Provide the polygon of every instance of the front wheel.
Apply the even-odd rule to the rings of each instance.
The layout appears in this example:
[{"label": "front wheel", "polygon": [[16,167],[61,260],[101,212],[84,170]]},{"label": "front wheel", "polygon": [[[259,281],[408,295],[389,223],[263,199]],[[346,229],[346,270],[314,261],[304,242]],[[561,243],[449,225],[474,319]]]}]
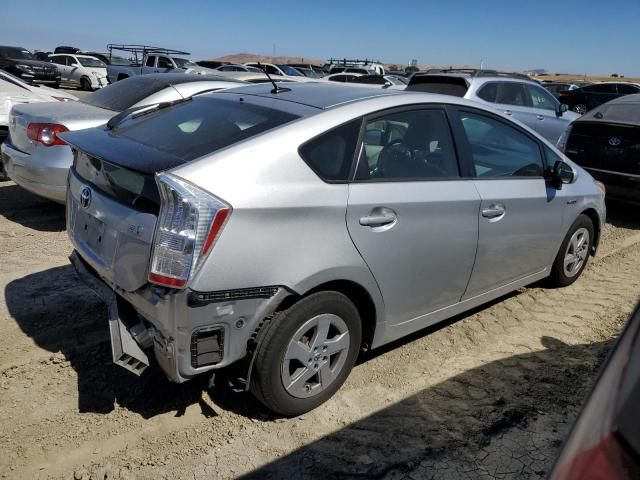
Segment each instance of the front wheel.
[{"label": "front wheel", "polygon": [[345,295],[332,291],[313,294],[301,300],[286,310],[278,313],[269,323],[265,335],[256,352],[255,367],[251,380],[251,391],[263,404],[276,413],[287,416],[296,416],[312,410],[326,401],[341,387],[354,365],[361,345],[361,320],[357,309]]},{"label": "front wheel", "polygon": [[82,79],[81,77],[81,86],[82,90],[87,91],[93,91],[90,80],[87,78],[83,77]]},{"label": "front wheel", "polygon": [[567,234],[561,246],[553,265],[550,280],[553,286],[560,287],[567,286],[575,282],[587,265],[594,237],[594,227],[592,221],[588,216],[581,214],[572,225]]}]

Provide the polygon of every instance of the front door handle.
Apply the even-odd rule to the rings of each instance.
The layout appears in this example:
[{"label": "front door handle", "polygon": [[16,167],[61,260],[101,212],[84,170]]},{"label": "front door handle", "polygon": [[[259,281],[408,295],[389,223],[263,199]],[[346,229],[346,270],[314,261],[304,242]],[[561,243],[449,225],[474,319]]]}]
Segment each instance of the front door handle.
[{"label": "front door handle", "polygon": [[493,204],[488,207],[482,210],[482,216],[490,219],[499,217],[505,214],[506,210],[505,206],[500,204]]},{"label": "front door handle", "polygon": [[537,119],[540,120],[544,120],[544,116],[542,115],[537,115]]},{"label": "front door handle", "polygon": [[511,116],[512,115],[512,111],[510,110],[506,110],[505,109],[504,114]]},{"label": "front door handle", "polygon": [[368,216],[361,217],[359,220],[360,225],[374,228],[376,227],[380,227],[392,224],[397,220],[397,216],[395,212],[391,209],[386,207],[377,207],[372,210]]}]

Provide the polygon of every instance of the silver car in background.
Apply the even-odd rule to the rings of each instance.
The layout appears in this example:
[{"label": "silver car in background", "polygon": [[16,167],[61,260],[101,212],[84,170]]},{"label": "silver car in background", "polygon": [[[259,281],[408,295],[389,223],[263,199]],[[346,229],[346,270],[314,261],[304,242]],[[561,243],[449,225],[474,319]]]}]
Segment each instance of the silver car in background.
[{"label": "silver car in background", "polygon": [[425,73],[416,73],[410,79],[407,90],[412,91],[454,95],[485,104],[504,114],[521,122],[541,135],[555,145],[573,120],[581,116],[567,110],[567,106],[561,103],[546,89],[537,82],[523,74],[463,69],[448,69],[440,71],[431,70]]},{"label": "silver car in background", "polygon": [[180,74],[151,74],[127,79],[86,96],[76,102],[14,105],[9,117],[9,136],[2,146],[2,162],[7,175],[20,186],[38,195],[60,203],[65,203],[67,175],[73,160],[71,149],[57,137],[59,133],[95,127],[104,124],[117,114],[128,109],[177,100],[202,92],[240,86],[243,82],[233,79],[209,76],[195,76]]},{"label": "silver car in background", "polygon": [[256,85],[196,97],[192,100],[137,119],[125,119],[108,132],[98,128],[61,135],[76,151],[67,202],[67,229],[75,249],[71,259],[79,274],[108,304],[114,362],[138,374],[147,367],[152,352],[168,377],[178,383],[245,359],[247,388],[269,408],[283,415],[296,415],[318,406],[332,396],[344,382],[362,349],[376,348],[547,277],[553,286],[567,286],[577,279],[598,244],[605,215],[603,187],[538,134],[480,104],[451,96],[412,93],[341,85],[284,83],[276,85]]}]

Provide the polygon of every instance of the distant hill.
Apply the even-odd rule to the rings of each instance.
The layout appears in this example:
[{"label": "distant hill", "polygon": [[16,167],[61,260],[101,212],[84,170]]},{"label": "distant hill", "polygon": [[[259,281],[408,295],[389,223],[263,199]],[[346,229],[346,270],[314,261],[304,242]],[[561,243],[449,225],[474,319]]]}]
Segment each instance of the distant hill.
[{"label": "distant hill", "polygon": [[214,59],[214,60],[237,64],[240,64],[248,62],[258,62],[278,64],[299,63],[307,63],[322,66],[326,62],[323,60],[313,59],[304,57],[282,56],[270,56],[247,53],[239,53],[237,54],[232,54]]}]

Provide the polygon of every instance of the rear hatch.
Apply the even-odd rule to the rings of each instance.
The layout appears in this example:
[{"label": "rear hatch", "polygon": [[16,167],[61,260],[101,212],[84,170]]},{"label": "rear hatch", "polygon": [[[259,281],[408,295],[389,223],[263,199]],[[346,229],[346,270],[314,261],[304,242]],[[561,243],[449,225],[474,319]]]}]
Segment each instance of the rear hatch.
[{"label": "rear hatch", "polygon": [[[154,234],[161,205],[155,175],[293,120],[299,116],[290,112],[260,105],[264,99],[236,94],[217,93],[192,98],[178,105],[115,125],[113,129],[99,128],[60,134],[62,138],[74,148],[74,164],[70,171],[67,205],[67,230],[77,251],[103,278],[127,291],[135,291],[147,283]],[[300,105],[290,102],[278,102],[291,108],[302,109]]]},{"label": "rear hatch", "polygon": [[468,89],[469,85],[465,77],[449,75],[441,75],[429,74],[427,75],[415,75],[411,77],[406,88],[407,91],[412,91],[429,93],[450,95],[460,97],[464,97]]},{"label": "rear hatch", "polygon": [[93,129],[84,131],[63,134],[64,140],[74,148],[74,163],[71,169],[67,203],[67,230],[75,247],[89,264],[103,277],[127,291],[135,291],[147,283],[148,266],[155,227],[160,205],[160,200],[154,174],[184,163],[182,159],[122,137],[112,135],[102,129]]},{"label": "rear hatch", "polygon": [[31,154],[35,152],[37,148],[48,148],[28,138],[27,133],[27,126],[32,123],[47,123],[64,125],[69,131],[94,127],[105,123],[118,112],[99,108],[79,102],[45,102],[34,104],[27,104],[15,105],[11,112],[9,122],[9,132],[12,145],[19,150]]},{"label": "rear hatch", "polygon": [[640,126],[594,122],[575,121],[567,142],[565,153],[570,158],[583,167],[625,174],[640,175]]}]

